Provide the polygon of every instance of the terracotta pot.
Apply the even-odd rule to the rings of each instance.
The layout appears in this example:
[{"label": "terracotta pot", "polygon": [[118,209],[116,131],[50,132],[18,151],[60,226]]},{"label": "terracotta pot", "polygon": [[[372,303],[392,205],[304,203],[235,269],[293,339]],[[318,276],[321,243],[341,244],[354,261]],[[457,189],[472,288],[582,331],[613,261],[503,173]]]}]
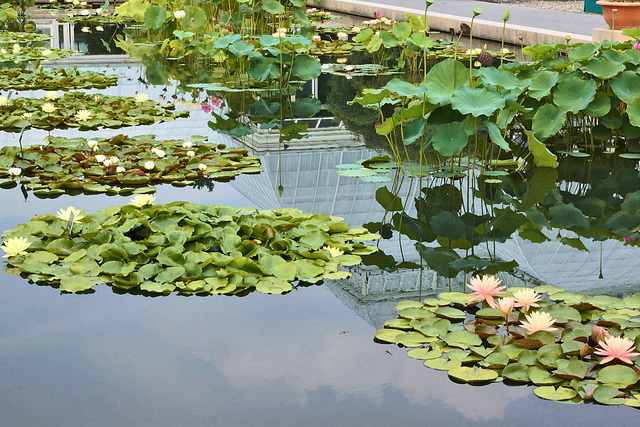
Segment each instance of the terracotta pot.
[{"label": "terracotta pot", "polygon": [[609,26],[609,28],[613,28],[614,19],[613,18],[613,9],[617,9],[617,12],[615,16],[615,29],[631,28],[640,27],[640,2],[616,2],[600,0],[595,3],[601,5],[603,12],[603,16],[606,22]]}]

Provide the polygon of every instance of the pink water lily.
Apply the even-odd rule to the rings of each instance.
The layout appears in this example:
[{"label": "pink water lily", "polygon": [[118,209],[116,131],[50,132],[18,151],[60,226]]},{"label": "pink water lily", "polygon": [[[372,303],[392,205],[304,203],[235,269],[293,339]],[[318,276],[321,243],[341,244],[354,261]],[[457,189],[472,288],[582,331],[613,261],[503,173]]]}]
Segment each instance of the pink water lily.
[{"label": "pink water lily", "polygon": [[502,281],[494,276],[485,275],[481,277],[477,276],[470,279],[470,283],[466,285],[473,291],[470,295],[476,295],[468,301],[472,302],[476,300],[481,300],[485,299],[491,307],[496,308],[496,304],[493,298],[493,296],[501,295],[506,287],[504,286],[499,286]]},{"label": "pink water lily", "polygon": [[551,318],[551,315],[547,312],[543,312],[537,311],[525,316],[526,320],[522,322],[522,327],[527,330],[527,333],[531,334],[540,331],[546,331],[551,332],[557,330],[557,328],[550,327],[555,323],[556,319]]},{"label": "pink water lily", "polygon": [[635,343],[633,340],[626,338],[610,336],[608,337],[604,337],[604,341],[599,342],[598,347],[595,351],[595,354],[606,357],[598,363],[604,364],[616,359],[617,359],[627,364],[631,364],[635,363],[628,357],[640,356],[640,353],[631,350],[636,350]]},{"label": "pink water lily", "polygon": [[533,289],[527,288],[516,291],[513,294],[515,301],[514,307],[522,307],[522,311],[526,314],[531,307],[540,307],[537,303],[540,299],[540,295],[536,293]]}]

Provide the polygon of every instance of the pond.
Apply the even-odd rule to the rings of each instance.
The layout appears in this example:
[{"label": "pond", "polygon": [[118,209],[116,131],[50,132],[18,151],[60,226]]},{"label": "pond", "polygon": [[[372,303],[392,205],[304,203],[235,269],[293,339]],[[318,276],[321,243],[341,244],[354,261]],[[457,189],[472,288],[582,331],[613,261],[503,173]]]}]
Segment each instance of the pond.
[{"label": "pond", "polygon": [[[452,240],[435,239],[416,249],[416,236],[398,224],[397,218],[416,223],[426,234],[447,235],[454,226],[437,227],[417,214],[422,203],[435,206],[441,201],[437,188],[448,188],[445,200],[460,200],[465,212],[493,225],[498,207],[491,205],[496,195],[470,178],[433,177],[374,182],[337,173],[336,167],[387,154],[378,144],[363,145],[344,125],[354,125],[353,133],[373,126],[359,113],[347,118],[336,109],[334,113],[310,120],[310,138],[279,145],[277,132],[263,130],[244,140],[259,158],[263,173],[239,175],[229,182],[200,181],[186,186],[157,185],[155,205],[177,201],[259,209],[296,208],[306,212],[343,217],[348,225],[382,232],[378,253],[363,257],[364,265],[346,267],[352,277],[298,286],[281,296],[252,291],[241,296],[171,294],[163,296],[99,284],[86,293],[66,293],[48,285],[31,283],[7,267],[0,276],[0,303],[2,310],[1,357],[5,374],[0,403],[2,425],[250,425],[263,426],[304,425],[385,426],[406,423],[454,425],[558,425],[570,418],[596,425],[614,418],[619,425],[633,425],[636,415],[631,407],[559,403],[535,397],[532,387],[499,382],[479,387],[452,382],[446,371],[429,369],[406,355],[408,349],[373,341],[375,332],[397,316],[396,303],[405,300],[421,301],[445,291],[463,291],[470,275],[427,265],[432,258],[420,256],[430,249],[451,247]],[[570,291],[624,297],[639,292],[635,268],[639,249],[614,239],[594,240],[583,238],[584,251],[573,238],[601,230],[599,223],[590,219],[585,232],[568,220],[565,225],[542,230],[546,241],[537,243],[516,235],[472,245],[471,253],[483,261],[517,261],[518,267],[498,272],[504,283],[513,286],[558,285]],[[510,205],[515,217],[530,203],[550,218],[555,218],[547,194],[559,194],[567,204],[582,199],[612,200],[639,190],[636,160],[594,159],[566,156],[555,172],[513,174],[500,185],[517,203]],[[39,146],[47,136],[94,138],[155,134],[160,139],[184,139],[203,134],[211,143],[241,146],[238,141],[209,127],[212,116],[198,107],[188,117],[169,122],[116,129],[34,129],[1,135],[0,146]],[[0,230],[10,230],[38,215],[56,212],[71,205],[88,213],[128,204],[132,195],[83,194],[44,198],[16,187],[0,190]],[[86,92],[106,97],[146,94],[153,100],[171,99],[177,86],[147,85],[144,68],[118,59],[101,58],[105,63],[77,66],[81,69],[119,75],[118,86]],[[326,74],[305,88],[330,106],[344,101],[364,81]],[[406,203],[403,210],[382,205],[390,193]],[[45,91],[23,91],[21,97],[44,98]],[[428,211],[431,219],[446,210]],[[191,94],[176,92],[188,100]]]}]

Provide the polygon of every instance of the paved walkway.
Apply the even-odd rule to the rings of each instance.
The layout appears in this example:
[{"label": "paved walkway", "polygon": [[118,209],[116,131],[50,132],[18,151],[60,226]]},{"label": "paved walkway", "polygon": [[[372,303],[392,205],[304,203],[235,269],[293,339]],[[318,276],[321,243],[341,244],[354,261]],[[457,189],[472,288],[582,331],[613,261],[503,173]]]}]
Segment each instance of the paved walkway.
[{"label": "paved walkway", "polygon": [[[564,12],[542,9],[536,9],[509,4],[511,18],[508,22],[504,41],[514,44],[520,44],[520,36],[525,46],[539,42],[564,42],[565,35],[570,35],[574,42],[590,42],[594,28],[607,28],[602,15]],[[465,0],[436,0],[428,12],[430,27],[440,31],[447,31],[451,28],[458,29],[460,22],[469,22],[473,14],[473,7],[483,8],[483,13],[474,20],[474,35],[491,40],[500,40],[502,35],[502,15],[508,4]],[[327,9],[373,17],[375,11],[380,11],[389,18],[402,19],[407,12],[418,14],[424,14],[425,0],[320,0],[318,6]]]}]

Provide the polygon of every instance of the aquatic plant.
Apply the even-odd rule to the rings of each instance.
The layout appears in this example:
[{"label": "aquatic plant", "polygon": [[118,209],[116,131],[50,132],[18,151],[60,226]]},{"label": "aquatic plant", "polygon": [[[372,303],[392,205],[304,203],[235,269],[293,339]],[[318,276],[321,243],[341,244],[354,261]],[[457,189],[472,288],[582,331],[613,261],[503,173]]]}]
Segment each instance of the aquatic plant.
[{"label": "aquatic plant", "polygon": [[[75,194],[79,192],[94,193],[126,194],[135,191],[155,191],[151,186],[168,183],[178,186],[192,185],[195,180],[206,178],[217,181],[227,181],[242,173],[258,173],[262,171],[258,156],[247,156],[248,149],[207,143],[205,137],[193,136],[191,141],[158,139],[151,135],[131,137],[118,135],[111,138],[96,138],[89,140],[78,138],[49,137],[45,144],[28,147],[24,149],[9,146],[0,148],[0,187],[11,188],[20,183],[39,197],[53,197],[68,193]],[[16,168],[20,169],[19,180],[10,171]]]},{"label": "aquatic plant", "polygon": [[354,241],[373,240],[380,237],[361,228],[351,229],[340,218],[317,214],[307,214],[295,209],[260,211],[249,208],[236,208],[179,202],[162,205],[153,204],[153,198],[142,199],[138,194],[129,205],[111,207],[95,213],[78,212],[84,216],[75,222],[53,214],[37,215],[29,221],[3,233],[2,239],[7,249],[9,270],[24,275],[34,282],[55,287],[66,292],[85,292],[101,282],[120,289],[159,294],[177,292],[183,294],[238,294],[254,291],[279,294],[285,293],[304,283],[317,283],[325,279],[347,278],[350,274],[337,268],[361,263],[360,255],[373,253],[377,248]]},{"label": "aquatic plant", "polygon": [[[90,130],[102,127],[115,128],[126,126],[142,125],[173,120],[190,115],[188,111],[174,111],[174,105],[170,103],[160,104],[154,101],[149,101],[142,103],[136,102],[135,97],[99,95],[89,94],[82,92],[68,92],[53,101],[45,98],[15,98],[0,108],[0,129],[11,132],[19,132],[25,129],[34,128],[50,130],[55,129],[78,128],[82,130]],[[77,118],[77,112],[83,109],[90,115]]]},{"label": "aquatic plant", "polygon": [[[511,297],[506,296],[497,304],[505,310],[488,307],[486,303],[481,307],[468,295],[458,292],[446,292],[423,301],[402,301],[397,304],[398,318],[389,320],[374,334],[377,341],[413,348],[406,353],[409,357],[420,360],[429,368],[447,371],[452,381],[479,385],[499,381],[515,385],[534,384],[534,394],[544,399],[578,403],[584,401],[593,401],[602,404],[640,407],[639,363],[637,350],[640,340],[640,295],[631,295],[623,299],[606,296],[590,296],[566,292],[563,287],[539,286],[532,290],[528,288],[506,288],[506,295],[512,295],[525,290],[538,292],[544,296],[540,308],[527,314],[509,311]],[[599,342],[595,342],[589,338],[595,330],[611,331],[612,335]]]},{"label": "aquatic plant", "polygon": [[35,70],[19,68],[12,68],[4,69],[0,75],[0,89],[21,91],[22,90],[35,90],[39,89],[48,90],[66,90],[100,88],[100,89],[116,85],[119,76],[115,75],[106,75],[102,73],[91,71],[78,71],[77,67],[68,69],[60,68],[45,69],[39,67]]}]

